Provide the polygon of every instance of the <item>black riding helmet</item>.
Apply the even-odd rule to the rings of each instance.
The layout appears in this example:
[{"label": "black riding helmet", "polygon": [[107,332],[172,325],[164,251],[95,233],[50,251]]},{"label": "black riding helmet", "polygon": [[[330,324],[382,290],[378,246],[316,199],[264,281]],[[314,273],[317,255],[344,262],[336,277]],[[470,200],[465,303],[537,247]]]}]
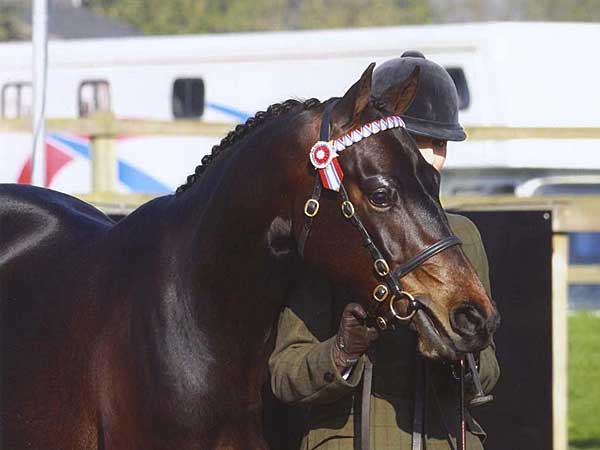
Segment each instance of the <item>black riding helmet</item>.
[{"label": "black riding helmet", "polygon": [[372,92],[375,97],[381,94],[391,85],[407,78],[416,66],[420,66],[420,76],[416,95],[412,103],[402,116],[407,128],[411,133],[436,139],[454,141],[465,141],[466,135],[458,120],[458,94],[454,82],[446,70],[438,64],[426,59],[424,55],[417,51],[407,51],[400,57],[385,62],[374,71],[372,82]]}]

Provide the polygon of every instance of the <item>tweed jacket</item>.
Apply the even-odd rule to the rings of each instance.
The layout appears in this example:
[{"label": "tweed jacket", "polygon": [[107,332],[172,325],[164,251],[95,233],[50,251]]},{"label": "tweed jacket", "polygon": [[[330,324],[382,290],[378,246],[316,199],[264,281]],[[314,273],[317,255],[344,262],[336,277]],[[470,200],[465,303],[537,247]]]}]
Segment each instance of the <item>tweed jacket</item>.
[{"label": "tweed jacket", "polygon": [[[355,366],[345,380],[337,371],[332,358],[332,348],[343,308],[350,300],[346,294],[339,292],[317,274],[307,271],[289,297],[279,319],[274,352],[269,359],[272,392],[284,403],[301,407],[305,412],[306,420],[301,449],[338,450],[352,450],[360,447],[360,386],[364,364],[364,356]],[[371,405],[371,448],[378,450],[411,449],[415,383],[414,369],[416,338],[413,332],[402,329],[391,332],[382,332],[376,342]],[[430,372],[426,409],[426,449],[431,450],[450,450],[449,439],[456,443],[454,435],[458,427],[458,384],[452,376],[448,364],[428,362]],[[479,232],[473,223],[463,216],[448,214],[449,223],[454,233],[461,238],[465,253],[475,268],[489,294],[488,263]],[[480,373],[485,392],[490,392],[499,377],[499,369],[492,345],[480,353]],[[466,447],[470,450],[482,449],[483,431],[469,415]]]}]

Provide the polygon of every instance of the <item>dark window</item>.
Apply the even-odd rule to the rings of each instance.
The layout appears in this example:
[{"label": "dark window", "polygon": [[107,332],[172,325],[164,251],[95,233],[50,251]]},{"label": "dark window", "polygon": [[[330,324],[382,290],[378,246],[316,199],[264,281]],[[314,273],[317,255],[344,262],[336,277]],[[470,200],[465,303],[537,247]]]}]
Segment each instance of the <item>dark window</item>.
[{"label": "dark window", "polygon": [[104,80],[86,80],[80,84],[78,92],[78,109],[80,117],[85,117],[96,112],[111,112],[111,99],[110,86],[108,82]]},{"label": "dark window", "polygon": [[32,85],[28,82],[13,82],[3,85],[1,93],[1,101],[2,117],[8,119],[31,116],[33,96],[32,93]]},{"label": "dark window", "polygon": [[172,95],[172,104],[173,116],[176,118],[199,118],[203,115],[204,109],[204,96],[205,90],[203,80],[199,78],[183,78],[174,80]]},{"label": "dark window", "polygon": [[458,92],[459,104],[459,110],[467,109],[470,105],[470,93],[467,82],[464,72],[462,68],[458,68],[446,67],[447,71],[453,80],[455,84],[456,88]]}]

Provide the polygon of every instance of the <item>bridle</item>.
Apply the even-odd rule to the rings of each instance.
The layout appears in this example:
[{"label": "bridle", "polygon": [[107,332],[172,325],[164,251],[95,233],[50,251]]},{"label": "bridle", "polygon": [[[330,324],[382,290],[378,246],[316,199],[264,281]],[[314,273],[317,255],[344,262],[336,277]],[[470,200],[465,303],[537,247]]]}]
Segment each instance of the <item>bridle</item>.
[{"label": "bridle", "polygon": [[[421,306],[417,298],[403,289],[400,280],[432,257],[445,250],[461,243],[460,237],[453,235],[444,238],[426,248],[408,260],[391,270],[388,263],[370,235],[357,213],[342,182],[342,176],[333,175],[335,179],[328,188],[338,190],[342,200],[341,209],[343,217],[351,222],[361,235],[364,247],[368,250],[373,260],[373,269],[382,282],[373,289],[372,299],[376,301],[369,303],[368,315],[372,318],[376,317],[375,322],[379,329],[384,330],[395,320],[406,322],[410,320]],[[395,128],[405,128],[404,121],[398,116],[390,116],[350,131],[340,138],[330,141],[331,112],[338,100],[334,100],[326,105],[322,115],[319,140],[311,151],[320,146],[325,151],[339,152],[372,134]],[[305,246],[309,236],[314,217],[318,214],[323,185],[329,185],[323,172],[327,170],[334,172],[337,161],[333,161],[333,155],[320,167],[311,153],[311,161],[321,172],[317,175],[311,196],[304,205],[305,220],[298,241],[298,252],[303,258]],[[395,302],[403,298],[408,299],[410,312],[403,317],[396,309]],[[387,301],[389,306],[385,313],[376,315],[380,305]]]},{"label": "bridle", "polygon": [[[456,235],[450,235],[429,246],[408,260],[391,270],[387,262],[358,215],[343,184],[343,174],[339,165],[332,155],[325,159],[322,166],[315,160],[314,149],[321,148],[327,152],[340,152],[355,143],[373,134],[393,128],[406,128],[400,116],[383,117],[379,120],[350,131],[333,141],[329,140],[331,124],[330,119],[331,111],[337,102],[337,98],[326,105],[322,115],[319,140],[311,150],[311,162],[320,171],[316,178],[311,197],[306,202],[304,206],[305,220],[298,241],[298,252],[303,258],[305,246],[309,236],[314,217],[318,214],[323,186],[339,192],[342,199],[341,210],[344,217],[352,223],[359,232],[363,241],[373,260],[373,268],[383,282],[374,288],[372,296],[375,301],[369,303],[368,314],[370,318],[374,317],[379,305],[389,300],[388,311],[376,317],[375,323],[382,331],[393,325],[394,320],[405,322],[410,321],[421,307],[418,298],[403,289],[400,280],[432,257],[445,250],[462,243]],[[361,422],[361,449],[366,450],[370,448],[370,407],[372,372],[373,367],[370,359],[366,357],[363,379]],[[415,413],[413,425],[412,450],[421,450],[423,443],[423,410],[425,402],[423,398],[423,382],[419,383],[420,377],[416,376],[417,382],[415,401]],[[464,394],[465,358],[460,360],[460,397],[459,401],[460,421],[460,429],[457,435],[457,447],[464,450],[466,443]],[[467,354],[466,358],[477,391],[475,397],[469,402],[472,407],[490,402],[494,397],[484,393],[479,378],[479,374],[472,354]],[[404,316],[400,315],[395,308],[395,301],[406,297],[409,302],[410,313]],[[417,355],[417,370],[424,370],[422,359]],[[450,438],[450,445],[454,447]]]},{"label": "bridle", "polygon": [[[427,247],[416,255],[392,269],[375,243],[358,215],[343,184],[343,175],[340,164],[333,159],[336,155],[331,155],[320,165],[312,151],[318,148],[333,153],[342,151],[353,144],[373,134],[394,128],[405,128],[403,120],[398,116],[389,116],[350,131],[330,142],[331,112],[338,100],[336,99],[326,105],[322,115],[319,140],[311,150],[310,158],[315,168],[319,169],[311,196],[304,205],[305,220],[298,241],[298,252],[302,258],[314,217],[318,214],[323,186],[339,192],[342,199],[341,208],[342,215],[354,225],[361,235],[364,247],[368,250],[373,260],[373,267],[382,282],[374,288],[372,296],[375,302],[370,302],[367,313],[370,319],[376,317],[375,322],[379,329],[395,328],[394,321],[409,322],[421,307],[418,298],[403,289],[400,280],[432,257],[443,251],[461,243],[460,238],[455,235],[448,236]],[[422,449],[424,427],[423,418],[425,403],[423,391],[424,363],[417,354],[416,371],[421,371],[422,376],[416,375],[415,413],[413,423],[412,450]],[[361,414],[361,450],[370,449],[370,402],[373,364],[367,356],[364,369]],[[457,447],[462,450],[466,448],[464,390],[465,358],[460,360],[460,392],[459,396],[460,428],[457,434]],[[470,405],[477,406],[491,401],[493,397],[484,393],[479,378],[479,374],[472,355],[467,353],[467,360],[477,392]],[[408,299],[410,312],[404,317],[395,310],[395,301],[404,298]],[[388,310],[378,315],[382,310],[378,307],[388,300]],[[455,448],[450,438],[450,447]],[[451,432],[446,428],[449,438]]]}]

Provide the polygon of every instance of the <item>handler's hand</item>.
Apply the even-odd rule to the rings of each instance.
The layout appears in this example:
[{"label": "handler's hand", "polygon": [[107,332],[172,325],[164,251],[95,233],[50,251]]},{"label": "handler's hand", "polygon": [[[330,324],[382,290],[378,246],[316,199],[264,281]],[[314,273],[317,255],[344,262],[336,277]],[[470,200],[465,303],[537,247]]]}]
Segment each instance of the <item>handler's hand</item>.
[{"label": "handler's hand", "polygon": [[336,338],[333,353],[335,365],[340,373],[355,364],[361,356],[368,350],[371,345],[378,337],[378,331],[374,328],[370,328],[365,325],[365,320],[367,315],[362,306],[356,303],[349,303],[343,311],[338,332]]}]

